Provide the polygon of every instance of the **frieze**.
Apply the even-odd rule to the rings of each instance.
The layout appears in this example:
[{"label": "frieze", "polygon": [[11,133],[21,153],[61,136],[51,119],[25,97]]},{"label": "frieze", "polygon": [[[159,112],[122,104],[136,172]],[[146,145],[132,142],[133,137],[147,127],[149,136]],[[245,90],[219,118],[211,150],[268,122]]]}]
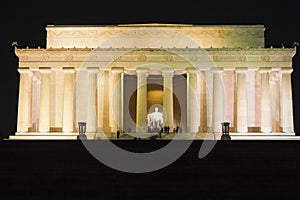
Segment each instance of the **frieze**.
[{"label": "frieze", "polygon": [[147,57],[144,55],[139,55],[137,59],[138,61],[143,62],[147,60]]},{"label": "frieze", "polygon": [[42,61],[48,61],[49,60],[49,56],[47,55],[42,55],[41,58]]},{"label": "frieze", "polygon": [[213,55],[213,60],[217,62],[220,62],[222,60],[222,56],[216,56],[218,55],[214,56]]},{"label": "frieze", "polygon": [[88,55],[88,60],[92,61],[96,61],[98,58],[98,56],[96,55],[90,55],[89,57]]},{"label": "frieze", "polygon": [[173,56],[171,55],[168,55],[164,56],[165,61],[168,61],[169,62],[173,60]]},{"label": "frieze", "polygon": [[195,37],[203,37],[216,38],[235,37],[258,37],[258,38],[262,37],[261,31],[252,31],[246,30],[248,31],[232,30],[207,30],[203,31],[199,30],[179,30],[179,32],[181,32],[190,36]]},{"label": "frieze", "polygon": [[65,30],[61,31],[51,31],[49,30],[47,31],[56,36],[63,37],[61,36],[68,37],[102,37],[107,38],[120,33],[124,31],[125,30],[91,30],[85,31],[87,30],[69,31]]},{"label": "frieze", "polygon": [[283,56],[282,59],[282,61],[286,62],[291,61],[292,61],[292,57],[290,56]]},{"label": "frieze", "polygon": [[198,60],[198,56],[190,56],[187,58],[191,61],[195,61],[194,62]]},{"label": "frieze", "polygon": [[[222,49],[208,49],[205,51],[194,48],[194,49],[185,48],[183,49],[176,49],[177,53],[191,61],[196,61],[202,58],[202,56],[207,54],[212,57],[213,60],[217,62],[244,62],[248,61],[251,62],[255,61],[268,62],[290,62],[295,53],[295,49],[274,49],[270,50],[266,49]],[[20,62],[39,61],[60,61],[58,62],[67,61],[84,61],[93,49],[82,49],[82,51],[73,49],[56,49],[52,48],[51,50],[45,49],[17,49],[16,52]],[[178,61],[178,55],[170,55],[171,49],[145,49],[130,51],[130,49],[122,49],[118,49],[119,53],[131,51],[121,57],[123,57],[128,61],[133,60],[143,62],[147,61],[149,56],[150,61],[158,59],[162,61],[173,62]],[[97,49],[97,51],[103,51],[94,55],[90,55],[89,60],[96,61],[111,60],[112,56],[116,54],[116,49]],[[129,56],[135,56],[133,58]]]},{"label": "frieze", "polygon": [[270,56],[269,56],[263,55],[265,56],[261,56],[261,60],[265,62],[269,62],[270,60]]},{"label": "frieze", "polygon": [[244,55],[240,56],[239,57],[239,61],[242,62],[246,61],[246,56]]},{"label": "frieze", "polygon": [[[111,30],[103,28],[98,30],[97,29],[93,30],[94,29],[84,30],[77,29],[71,30],[53,30],[49,29],[47,30],[48,34],[58,37],[101,37],[106,38],[111,37],[124,31],[124,35],[130,34],[130,36],[144,37],[146,33],[147,34],[153,34],[153,31],[157,32],[158,35],[161,32],[160,29],[155,29],[144,31],[131,31],[129,30],[140,30],[137,28],[128,28],[124,29],[124,27],[119,27]],[[167,30],[175,31],[183,33],[193,37],[204,37],[215,38],[236,37],[263,37],[261,30],[239,30],[239,28],[228,29],[223,30],[217,29],[219,28],[208,30],[200,30],[203,28],[192,27],[194,28],[177,29],[179,28],[168,28]],[[140,29],[141,30],[145,29]]]},{"label": "frieze", "polygon": [[28,56],[27,55],[23,55],[19,57],[19,61],[27,61],[28,60]]},{"label": "frieze", "polygon": [[72,61],[73,59],[73,55],[65,55],[65,61]]}]

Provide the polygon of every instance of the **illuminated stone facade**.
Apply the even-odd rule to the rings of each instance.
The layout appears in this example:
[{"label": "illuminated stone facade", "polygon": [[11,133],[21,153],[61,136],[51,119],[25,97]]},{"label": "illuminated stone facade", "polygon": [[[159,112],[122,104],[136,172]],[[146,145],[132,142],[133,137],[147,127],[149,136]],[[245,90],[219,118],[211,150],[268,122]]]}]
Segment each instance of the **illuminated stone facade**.
[{"label": "illuminated stone facade", "polygon": [[110,133],[119,130],[127,132],[129,130],[140,132],[146,132],[147,116],[154,104],[161,105],[165,115],[164,123],[172,129],[181,126],[184,132],[196,132],[200,134],[207,132],[221,132],[221,121],[230,121],[231,132],[244,134],[248,133],[283,134],[294,135],[292,93],[291,85],[292,59],[297,50],[288,48],[266,48],[264,44],[264,35],[265,27],[260,25],[230,26],[203,26],[172,24],[138,24],[113,26],[47,26],[47,48],[36,48],[14,49],[19,59],[20,84],[17,129],[17,134],[31,134],[36,133],[48,135],[55,134],[67,135],[77,132],[77,121],[87,121],[87,132],[90,139],[98,132]]}]

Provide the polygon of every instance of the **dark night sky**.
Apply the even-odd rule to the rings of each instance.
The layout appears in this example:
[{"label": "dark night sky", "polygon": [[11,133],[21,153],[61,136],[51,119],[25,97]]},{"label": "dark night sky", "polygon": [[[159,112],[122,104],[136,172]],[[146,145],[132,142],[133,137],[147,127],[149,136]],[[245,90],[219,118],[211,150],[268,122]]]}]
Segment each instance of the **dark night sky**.
[{"label": "dark night sky", "polygon": [[[16,131],[17,106],[19,77],[16,69],[18,65],[16,57],[11,46],[12,41],[17,41],[20,47],[24,47],[28,46],[34,48],[38,46],[45,47],[46,39],[45,25],[49,24],[82,25],[96,25],[134,23],[184,23],[201,25],[210,24],[214,25],[223,24],[262,24],[266,26],[266,47],[272,46],[279,47],[283,44],[287,47],[291,47],[294,41],[300,42],[300,23],[299,10],[293,1],[289,0],[273,2],[256,1],[186,1],[138,1],[134,3],[127,1],[109,1],[104,3],[100,1],[81,1],[80,4],[75,1],[23,1],[19,2],[11,1],[1,2],[0,9],[0,18],[2,22],[0,30],[0,53],[1,79],[0,88],[1,86],[0,136],[4,137]],[[299,79],[300,73],[300,58],[298,51],[294,59],[294,71],[292,76],[294,108],[295,131],[300,134],[300,108],[297,104],[300,97],[297,93],[300,83]]]},{"label": "dark night sky", "polygon": [[[65,141],[55,142],[47,141],[37,142],[5,141],[0,144],[0,190],[2,199],[58,199],[102,199],[107,196],[116,199],[159,199],[160,195],[164,199],[188,199],[206,197],[205,199],[219,199],[218,194],[223,199],[255,199],[259,197],[265,199],[299,199],[300,155],[300,148],[298,141],[255,141],[219,141],[210,155],[203,159],[198,158],[201,141],[194,141],[188,151],[178,160],[164,169],[154,172],[142,174],[128,174],[111,169],[92,157],[79,141]],[[0,66],[1,70],[0,75],[1,106],[0,113],[0,137],[6,137],[16,131],[17,110],[19,77],[17,70],[18,65],[16,57],[11,46],[12,41],[17,41],[20,47],[45,47],[46,41],[45,25],[50,24],[77,25],[96,25],[134,23],[184,23],[201,25],[236,24],[262,24],[266,26],[266,47],[279,47],[283,44],[290,48],[294,41],[300,42],[300,18],[299,9],[293,0],[277,1],[250,0],[246,1],[220,1],[206,0],[162,1],[153,0],[132,2],[126,1],[97,0],[99,1],[83,0],[79,1],[47,0],[32,1],[28,0],[18,1],[6,0],[0,2]],[[300,56],[298,51],[294,59],[294,71],[292,77],[294,108],[295,131],[300,135],[300,111],[298,90],[300,83]],[[158,141],[148,142],[140,141],[119,141],[118,145],[128,147],[133,151],[137,150],[142,152],[166,144]]]}]

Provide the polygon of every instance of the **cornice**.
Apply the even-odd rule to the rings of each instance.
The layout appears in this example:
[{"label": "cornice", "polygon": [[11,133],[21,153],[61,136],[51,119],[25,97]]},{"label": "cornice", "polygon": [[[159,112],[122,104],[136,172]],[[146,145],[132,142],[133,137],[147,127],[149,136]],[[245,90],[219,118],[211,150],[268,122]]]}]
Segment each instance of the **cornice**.
[{"label": "cornice", "polygon": [[[106,61],[114,62],[112,61],[141,62],[156,61],[169,62],[177,62],[183,59],[193,62],[201,62],[205,58],[211,58],[211,61],[218,62],[292,62],[292,59],[296,52],[296,48],[210,48],[206,49],[196,48],[171,48],[151,49],[143,48],[145,49],[125,48],[49,48],[45,49],[39,48],[28,49],[30,48],[20,49],[15,48],[15,52],[18,57],[20,62],[61,62]],[[117,57],[114,55],[123,55]]]}]

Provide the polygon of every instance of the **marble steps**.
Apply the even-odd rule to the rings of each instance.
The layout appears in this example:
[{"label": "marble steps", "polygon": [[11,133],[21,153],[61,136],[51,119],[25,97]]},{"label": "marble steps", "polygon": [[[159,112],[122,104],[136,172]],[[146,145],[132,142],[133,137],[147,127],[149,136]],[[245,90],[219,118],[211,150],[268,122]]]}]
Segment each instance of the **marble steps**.
[{"label": "marble steps", "polygon": [[15,135],[11,135],[9,136],[9,140],[77,140],[78,133],[41,133],[30,132],[28,133],[15,133]]},{"label": "marble steps", "polygon": [[[300,136],[295,136],[295,133],[229,133],[232,140],[300,140]],[[77,140],[78,133],[17,133],[14,135],[10,135],[8,140]],[[157,135],[152,138],[146,138],[142,140],[149,140],[153,139],[158,140],[170,140],[174,139],[183,140],[187,140],[191,139],[198,140],[220,140],[222,133],[198,133],[194,138],[192,133],[171,133],[167,134],[163,133],[161,138]],[[100,135],[88,136],[88,139],[97,140],[105,139],[116,140],[134,140],[134,136],[127,134],[121,134],[119,139],[114,132],[110,134],[106,134],[105,138]]]}]

